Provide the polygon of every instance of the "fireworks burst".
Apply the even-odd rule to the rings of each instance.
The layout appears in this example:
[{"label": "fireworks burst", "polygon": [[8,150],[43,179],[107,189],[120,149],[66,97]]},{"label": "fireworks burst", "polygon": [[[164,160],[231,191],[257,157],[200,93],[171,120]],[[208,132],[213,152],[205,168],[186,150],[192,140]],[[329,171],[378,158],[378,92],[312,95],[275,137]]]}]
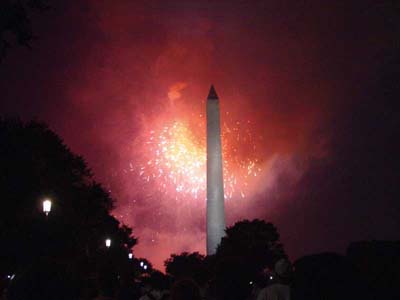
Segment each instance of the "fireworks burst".
[{"label": "fireworks burst", "polygon": [[[197,199],[206,199],[206,144],[204,123],[200,115],[200,121],[190,127],[189,122],[179,121],[167,122],[160,126],[149,131],[145,138],[146,149],[141,160],[139,174],[145,183],[148,183],[162,193],[171,195],[176,199],[189,197]],[[240,122],[234,122],[234,126],[230,127],[224,122],[222,129],[222,146],[224,165],[224,185],[225,199],[230,199],[234,197],[245,197],[249,188],[249,181],[258,175],[261,170],[259,158],[255,157],[256,149],[248,122],[242,129]],[[241,151],[238,146],[245,144],[245,151]]]},{"label": "fireworks burst", "polygon": [[176,193],[189,194],[197,198],[200,191],[204,190],[205,180],[205,173],[206,155],[204,146],[202,142],[195,138],[191,132],[185,124],[181,122],[174,122],[170,125],[164,126],[159,132],[151,131],[149,139],[147,142],[147,148],[152,158],[147,161],[146,165],[141,167],[140,175],[147,181],[154,179],[159,182],[159,185],[165,193],[169,193],[171,185]]}]

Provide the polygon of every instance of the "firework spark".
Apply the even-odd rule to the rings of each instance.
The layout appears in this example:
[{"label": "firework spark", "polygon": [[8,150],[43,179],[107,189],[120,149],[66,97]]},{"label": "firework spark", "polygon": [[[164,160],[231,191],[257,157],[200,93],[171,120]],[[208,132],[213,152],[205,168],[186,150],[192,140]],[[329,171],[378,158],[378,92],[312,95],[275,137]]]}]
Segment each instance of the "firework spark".
[{"label": "firework spark", "polygon": [[[149,131],[145,138],[146,150],[140,167],[139,174],[145,183],[149,183],[159,191],[172,196],[176,199],[190,197],[197,199],[205,199],[206,183],[206,144],[204,122],[201,115],[199,121],[194,125],[184,121],[178,120],[167,122]],[[249,181],[261,171],[259,159],[248,153],[241,153],[238,149],[238,145],[245,142],[253,151],[256,149],[248,122],[243,128],[239,122],[233,122],[234,126],[230,127],[224,122],[222,130],[222,136],[224,168],[224,185],[225,199],[231,199],[235,197],[246,197]]]}]

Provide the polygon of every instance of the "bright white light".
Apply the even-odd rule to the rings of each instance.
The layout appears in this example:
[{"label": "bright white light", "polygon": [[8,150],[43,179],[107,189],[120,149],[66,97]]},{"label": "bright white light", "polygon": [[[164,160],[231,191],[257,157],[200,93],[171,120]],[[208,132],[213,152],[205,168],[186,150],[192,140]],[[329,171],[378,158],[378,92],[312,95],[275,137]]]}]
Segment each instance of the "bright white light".
[{"label": "bright white light", "polygon": [[111,239],[106,239],[105,242],[107,248],[109,248],[111,245]]},{"label": "bright white light", "polygon": [[143,266],[144,270],[147,270],[148,266],[146,265]]},{"label": "bright white light", "polygon": [[144,266],[144,262],[142,260],[140,263],[141,268],[142,267]]},{"label": "bright white light", "polygon": [[129,253],[128,256],[129,259],[132,259],[133,258],[133,254],[131,253]]},{"label": "bright white light", "polygon": [[273,278],[273,276],[268,277],[270,278],[271,281]]},{"label": "bright white light", "polygon": [[249,284],[252,285],[253,283],[254,282],[250,281]]},{"label": "bright white light", "polygon": [[46,215],[47,216],[51,210],[51,208],[52,202],[48,199],[47,199],[43,201],[43,211]]}]

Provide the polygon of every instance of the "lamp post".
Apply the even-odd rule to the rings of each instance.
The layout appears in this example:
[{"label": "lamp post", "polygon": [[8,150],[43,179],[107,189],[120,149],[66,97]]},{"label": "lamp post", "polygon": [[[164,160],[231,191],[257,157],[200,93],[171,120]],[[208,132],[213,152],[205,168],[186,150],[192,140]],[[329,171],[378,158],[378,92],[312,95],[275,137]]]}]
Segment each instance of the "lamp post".
[{"label": "lamp post", "polygon": [[105,244],[107,248],[110,248],[111,244],[111,239],[107,238],[105,241]]},{"label": "lamp post", "polygon": [[145,270],[149,269],[148,268],[148,266],[145,262],[141,261],[140,263],[140,267],[144,269]]},{"label": "lamp post", "polygon": [[43,212],[45,213],[46,217],[47,217],[51,210],[52,203],[51,200],[47,199],[46,198],[43,202]]}]

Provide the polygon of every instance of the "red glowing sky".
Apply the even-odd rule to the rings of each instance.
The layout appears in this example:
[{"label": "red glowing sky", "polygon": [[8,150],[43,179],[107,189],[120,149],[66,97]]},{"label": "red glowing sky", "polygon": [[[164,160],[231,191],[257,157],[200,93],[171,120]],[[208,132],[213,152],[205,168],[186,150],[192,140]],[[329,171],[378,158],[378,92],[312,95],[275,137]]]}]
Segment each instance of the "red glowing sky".
[{"label": "red glowing sky", "polygon": [[[140,169],[151,157],[146,143],[150,132],[177,121],[186,124],[194,135],[195,142],[202,139],[201,115],[205,112],[205,98],[211,83],[215,85],[221,101],[222,122],[231,130],[239,125],[241,134],[251,133],[251,142],[229,140],[232,157],[241,160],[257,157],[260,173],[249,181],[245,197],[235,194],[227,203],[227,220],[230,225],[242,218],[264,218],[277,224],[291,257],[319,250],[343,250],[350,240],[382,236],[374,232],[364,232],[365,226],[357,225],[344,236],[327,240],[336,230],[337,218],[325,218],[323,200],[338,214],[342,204],[334,204],[331,198],[325,200],[313,194],[313,167],[335,163],[337,156],[337,127],[349,118],[345,114],[360,102],[359,91],[367,88],[382,63],[381,54],[391,48],[392,32],[386,31],[384,14],[375,13],[367,5],[320,3],[316,1],[171,1],[92,1],[60,1],[53,10],[33,19],[34,27],[40,39],[34,42],[34,51],[18,49],[9,54],[2,72],[2,87],[8,87],[2,109],[9,114],[18,113],[27,119],[35,117],[46,121],[74,151],[85,156],[97,179],[110,190],[117,203],[114,213],[120,220],[132,226],[139,242],[134,255],[148,257],[158,268],[170,254],[185,251],[205,251],[204,199],[195,199],[187,195],[176,197],[157,189],[160,178],[147,182],[139,175]],[[351,219],[366,222],[356,211],[355,204],[344,224],[352,224]],[[393,227],[394,222],[389,220],[380,227]]]}]

